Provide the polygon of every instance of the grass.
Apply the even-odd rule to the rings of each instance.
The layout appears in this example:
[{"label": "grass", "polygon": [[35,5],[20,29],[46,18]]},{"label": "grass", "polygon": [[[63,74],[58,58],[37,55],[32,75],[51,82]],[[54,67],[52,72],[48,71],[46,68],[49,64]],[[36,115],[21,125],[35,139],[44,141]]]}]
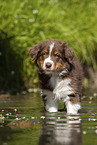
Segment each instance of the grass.
[{"label": "grass", "polygon": [[[0,11],[1,9],[0,18],[0,26],[1,32],[6,33],[7,34],[7,38],[13,37],[15,38],[10,40],[10,44],[15,52],[18,53],[23,60],[23,70],[24,78],[23,78],[27,87],[31,86],[31,85],[33,81],[33,84],[37,83],[36,70],[33,62],[32,64],[28,55],[28,50],[36,44],[42,41],[44,41],[48,39],[53,38],[59,39],[63,41],[65,40],[75,52],[77,56],[85,67],[87,66],[91,66],[92,68],[96,70],[97,66],[97,32],[97,7],[96,0],[91,1],[91,0],[80,1],[78,0],[47,0],[49,1],[43,0],[14,0],[12,1],[8,0],[2,1],[4,0],[0,0]],[[3,51],[1,50],[0,50],[1,53]],[[2,68],[3,70],[3,66],[1,66]],[[2,33],[0,34],[3,35]]]}]

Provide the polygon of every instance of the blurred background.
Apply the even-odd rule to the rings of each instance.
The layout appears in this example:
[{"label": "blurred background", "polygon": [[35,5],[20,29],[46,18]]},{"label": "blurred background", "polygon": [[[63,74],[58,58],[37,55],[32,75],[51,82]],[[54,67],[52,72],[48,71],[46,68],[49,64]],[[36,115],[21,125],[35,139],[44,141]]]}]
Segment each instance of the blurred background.
[{"label": "blurred background", "polygon": [[74,50],[78,58],[82,64],[85,76],[84,84],[84,88],[97,88],[97,0],[81,0],[83,1],[75,0],[20,0],[0,0],[0,58],[0,93],[4,93],[6,92],[13,93],[17,93],[18,91],[27,90],[30,88],[38,88],[38,83],[37,70],[34,64],[31,60],[28,54],[28,50],[35,45],[40,42],[52,38],[58,39],[62,41],[66,41],[70,47]]}]

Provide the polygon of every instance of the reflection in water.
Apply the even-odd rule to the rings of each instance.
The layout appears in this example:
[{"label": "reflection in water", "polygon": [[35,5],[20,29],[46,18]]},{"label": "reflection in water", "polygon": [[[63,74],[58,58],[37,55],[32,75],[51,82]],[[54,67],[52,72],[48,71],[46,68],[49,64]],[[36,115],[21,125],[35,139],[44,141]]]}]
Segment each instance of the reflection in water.
[{"label": "reflection in water", "polygon": [[81,122],[80,115],[72,116],[68,116],[65,114],[61,112],[62,113],[47,113],[46,111],[45,116],[45,118],[43,123],[40,136],[39,145],[64,145],[62,144],[67,145],[80,145],[82,143],[81,126]]}]

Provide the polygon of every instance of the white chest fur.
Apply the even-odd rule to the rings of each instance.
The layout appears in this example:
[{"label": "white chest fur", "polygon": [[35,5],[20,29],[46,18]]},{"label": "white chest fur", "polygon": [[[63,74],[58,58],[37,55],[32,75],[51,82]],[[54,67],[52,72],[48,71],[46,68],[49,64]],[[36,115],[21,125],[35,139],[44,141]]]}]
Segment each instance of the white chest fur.
[{"label": "white chest fur", "polygon": [[53,94],[55,94],[55,99],[60,100],[66,101],[64,100],[67,99],[67,96],[72,93],[73,93],[73,90],[70,85],[71,81],[72,80],[68,78],[64,79],[63,80],[58,78],[59,77],[53,76],[52,75],[52,79],[51,77],[49,84],[50,82],[50,84],[53,88]]}]

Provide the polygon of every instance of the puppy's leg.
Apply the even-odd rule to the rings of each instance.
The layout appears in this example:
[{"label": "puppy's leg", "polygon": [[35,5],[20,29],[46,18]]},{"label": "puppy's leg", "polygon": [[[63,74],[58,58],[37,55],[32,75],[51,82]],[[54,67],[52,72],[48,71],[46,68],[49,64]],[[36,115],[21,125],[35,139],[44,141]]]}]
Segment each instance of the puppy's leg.
[{"label": "puppy's leg", "polygon": [[79,100],[79,95],[74,95],[76,96],[71,97],[73,96],[70,97],[69,95],[69,98],[66,102],[67,113],[70,114],[77,114],[79,112],[77,111],[81,109],[81,106]]},{"label": "puppy's leg", "polygon": [[69,100],[66,104],[67,112],[69,114],[77,114],[79,109],[81,109],[80,103],[77,103],[75,104],[70,101]]},{"label": "puppy's leg", "polygon": [[42,94],[45,107],[46,111],[51,112],[57,112],[58,110],[58,103],[59,105],[58,100],[55,99],[55,94],[54,96],[53,92],[45,90],[42,90]]}]

